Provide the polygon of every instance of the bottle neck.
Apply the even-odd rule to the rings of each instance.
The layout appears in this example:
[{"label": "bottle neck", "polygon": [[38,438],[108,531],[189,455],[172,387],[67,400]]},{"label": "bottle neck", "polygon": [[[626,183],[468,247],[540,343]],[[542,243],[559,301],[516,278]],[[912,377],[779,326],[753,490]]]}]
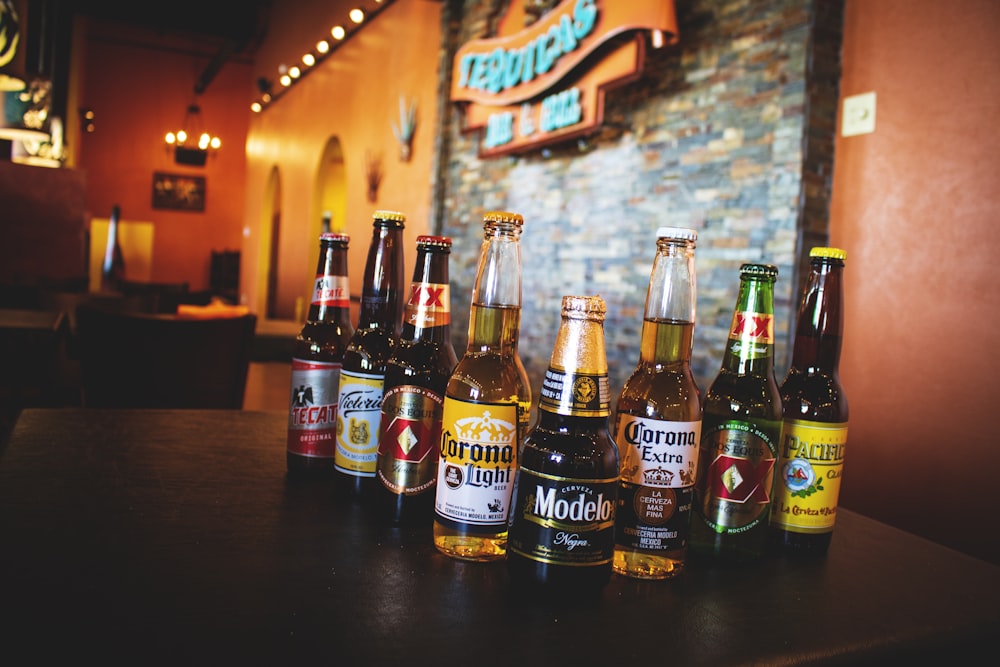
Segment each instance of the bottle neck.
[{"label": "bottle neck", "polygon": [[773,281],[755,277],[742,277],[739,292],[722,365],[723,369],[742,375],[768,375],[773,372],[774,350]]},{"label": "bottle neck", "polygon": [[404,284],[402,236],[402,226],[375,223],[374,229],[366,263],[360,309],[358,329],[376,329],[387,330],[395,336],[399,334],[404,300],[403,288]]},{"label": "bottle neck", "polygon": [[448,267],[448,252],[419,248],[409,294],[404,313],[401,339],[412,341],[421,340],[450,345],[451,340],[450,331],[450,291]]},{"label": "bottle neck", "polygon": [[539,400],[540,413],[549,413],[566,417],[607,418],[610,414],[610,395],[603,323],[603,319],[583,318],[578,319],[564,316],[558,332],[549,365],[544,378]]},{"label": "bottle neck", "polygon": [[696,305],[696,289],[694,259],[694,242],[685,240],[660,238],[658,241],[646,299],[640,349],[640,361],[648,365],[661,365],[691,362]]},{"label": "bottle neck", "polygon": [[468,338],[470,350],[494,349],[506,354],[516,353],[519,328],[521,297],[521,274],[519,236],[521,228],[502,224],[488,226],[481,250],[480,259],[472,297],[472,314],[470,321]]},{"label": "bottle neck", "polygon": [[314,323],[321,322],[325,323],[330,322],[344,323],[350,321],[350,301],[347,268],[347,244],[322,242],[315,282],[306,321]]},{"label": "bottle neck", "polygon": [[793,350],[792,367],[807,372],[823,371],[836,374],[838,370],[841,351],[843,325],[842,312],[842,290],[843,262],[835,259],[813,261],[798,313],[795,340]]}]

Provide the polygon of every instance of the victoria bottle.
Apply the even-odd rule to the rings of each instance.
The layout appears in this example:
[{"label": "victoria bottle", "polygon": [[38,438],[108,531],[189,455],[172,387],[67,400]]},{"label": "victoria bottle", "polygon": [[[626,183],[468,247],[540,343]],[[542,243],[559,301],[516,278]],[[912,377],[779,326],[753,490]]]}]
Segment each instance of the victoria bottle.
[{"label": "victoria bottle", "polygon": [[373,230],[366,263],[358,326],[344,351],[342,368],[340,374],[335,453],[336,485],[340,491],[352,495],[368,494],[374,490],[377,453],[386,362],[391,354],[400,331],[404,286],[402,234],[406,217],[400,213],[380,210],[373,214]]},{"label": "victoria bottle", "polygon": [[506,557],[507,525],[519,444],[527,429],[531,400],[530,384],[517,351],[521,306],[520,237],[524,219],[517,213],[493,212],[484,215],[484,235],[472,297],[467,349],[450,376],[445,393],[436,483],[433,540],[438,551],[455,558],[476,561],[498,560]]},{"label": "victoria bottle", "polygon": [[287,466],[290,474],[296,476],[332,476],[334,469],[334,453],[339,381],[344,352],[353,333],[350,319],[347,263],[348,235],[329,232],[320,236],[320,253],[314,286],[306,321],[294,343],[292,358],[291,389],[287,443]]},{"label": "victoria bottle", "polygon": [[682,571],[685,561],[701,433],[701,394],[692,373],[691,359],[696,309],[695,249],[696,231],[668,226],[658,230],[655,257],[648,286],[637,367],[625,383],[616,405],[614,424],[615,439],[622,456],[622,470],[616,517],[614,572],[635,578],[658,579],[672,578]]},{"label": "victoria bottle", "polygon": [[826,553],[834,529],[843,469],[848,426],[848,402],[839,378],[839,365],[843,326],[843,277],[845,254],[840,248],[818,247],[810,250],[810,271],[799,308],[790,370],[780,389],[783,408],[783,429],[777,467],[770,536],[772,545],[781,551],[794,554],[821,555]]},{"label": "victoria bottle", "polygon": [[522,445],[508,540],[507,566],[513,580],[561,593],[585,593],[602,587],[610,579],[614,549],[615,508],[619,483],[619,451],[608,430],[610,395],[603,325],[607,306],[600,297],[564,296],[561,305],[561,322],[540,394],[537,419]]}]

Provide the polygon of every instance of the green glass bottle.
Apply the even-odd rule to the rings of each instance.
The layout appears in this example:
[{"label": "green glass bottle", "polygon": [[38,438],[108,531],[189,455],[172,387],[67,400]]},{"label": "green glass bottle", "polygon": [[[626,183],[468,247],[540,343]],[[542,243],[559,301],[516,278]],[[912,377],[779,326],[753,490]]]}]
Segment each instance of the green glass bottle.
[{"label": "green glass bottle", "polygon": [[782,423],[781,399],[774,372],[774,285],[778,272],[773,265],[748,263],[741,266],[739,292],[721,369],[705,396],[698,476],[689,547],[692,557],[723,562],[753,561],[762,556],[766,548],[774,476]]}]

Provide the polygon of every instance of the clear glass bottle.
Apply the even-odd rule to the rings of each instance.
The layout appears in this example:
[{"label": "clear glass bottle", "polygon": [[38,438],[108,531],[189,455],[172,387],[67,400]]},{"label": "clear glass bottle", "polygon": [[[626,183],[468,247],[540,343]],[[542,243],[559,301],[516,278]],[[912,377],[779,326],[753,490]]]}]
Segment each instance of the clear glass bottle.
[{"label": "clear glass bottle", "polygon": [[444,396],[448,380],[457,363],[450,332],[450,293],[448,261],[452,243],[451,238],[440,236],[420,236],[417,240],[417,255],[400,338],[386,366],[378,451],[376,504],[381,517],[392,523],[430,526],[432,522]]},{"label": "clear glass bottle", "polygon": [[484,236],[472,297],[468,346],[450,378],[445,393],[435,499],[433,542],[442,553],[461,560],[486,561],[501,559],[506,556],[507,524],[519,444],[527,430],[531,399],[531,388],[517,349],[521,308],[521,278],[520,237],[524,219],[517,213],[491,212],[484,215]]},{"label": "clear glass bottle", "polygon": [[689,546],[692,556],[722,562],[752,561],[760,558],[765,552],[776,460],[781,430],[781,399],[774,373],[774,285],[778,272],[774,265],[746,263],[741,266],[739,292],[721,369],[708,391],[704,400],[702,436],[699,457],[699,470]]},{"label": "clear glass bottle", "polygon": [[405,217],[402,213],[380,210],[373,214],[373,230],[366,263],[358,326],[346,348],[340,375],[335,456],[336,485],[341,493],[357,496],[373,492],[375,487],[375,473],[386,362],[391,354],[400,331],[402,308],[404,304],[403,235]]},{"label": "clear glass bottle", "polygon": [[625,383],[617,402],[614,423],[615,439],[622,457],[622,471],[616,516],[614,572],[635,578],[658,579],[672,578],[682,571],[685,560],[701,433],[701,394],[693,376],[691,360],[696,311],[695,246],[698,234],[693,230],[666,226],[657,231],[656,252],[648,286],[637,367]]},{"label": "clear glass bottle", "polygon": [[843,327],[843,277],[846,253],[839,248],[817,247],[810,250],[810,270],[798,313],[791,368],[780,389],[783,408],[783,429],[778,461],[771,521],[770,541],[780,552],[808,555],[822,555],[827,552],[834,529],[843,469],[849,414],[847,398],[839,378],[839,372]]},{"label": "clear glass bottle", "polygon": [[286,459],[289,474],[295,476],[332,476],[334,469],[334,450],[340,374],[344,352],[353,333],[350,314],[347,254],[349,238],[346,234],[330,233],[320,235],[320,251],[314,288],[306,321],[294,343],[292,358],[291,392]]},{"label": "clear glass bottle", "polygon": [[602,587],[610,579],[614,549],[615,508],[619,483],[619,451],[608,429],[610,394],[603,323],[607,309],[604,300],[596,296],[564,296],[561,305],[561,322],[540,395],[537,420],[523,442],[510,525],[507,564],[512,579],[559,593],[585,593]]}]

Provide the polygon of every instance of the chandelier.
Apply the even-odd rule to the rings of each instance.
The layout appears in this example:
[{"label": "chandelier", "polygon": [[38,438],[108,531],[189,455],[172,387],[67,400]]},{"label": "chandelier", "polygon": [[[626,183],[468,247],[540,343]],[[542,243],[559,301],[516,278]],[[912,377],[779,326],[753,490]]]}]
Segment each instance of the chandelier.
[{"label": "chandelier", "polygon": [[175,132],[170,130],[165,136],[165,142],[168,150],[173,150],[175,163],[194,166],[204,166],[209,155],[214,155],[221,145],[220,137],[211,134],[203,129],[201,111],[199,105],[195,102],[188,106],[181,128]]}]

